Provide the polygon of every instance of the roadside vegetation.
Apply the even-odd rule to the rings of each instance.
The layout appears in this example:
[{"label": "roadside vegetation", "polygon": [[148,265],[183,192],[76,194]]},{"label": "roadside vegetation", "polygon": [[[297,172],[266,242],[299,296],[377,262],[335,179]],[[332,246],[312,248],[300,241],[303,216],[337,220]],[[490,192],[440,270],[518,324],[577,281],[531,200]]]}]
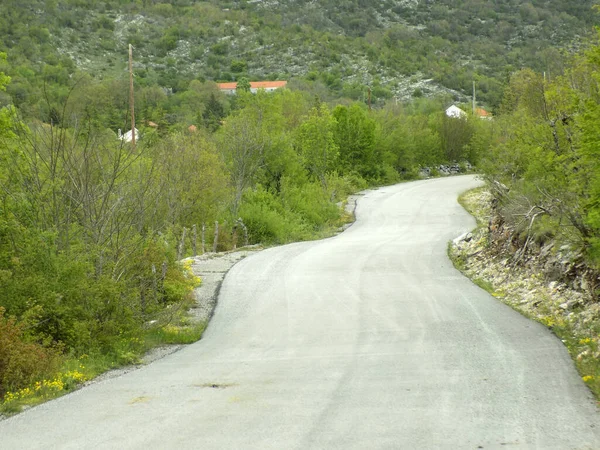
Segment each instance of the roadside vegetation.
[{"label": "roadside vegetation", "polygon": [[567,345],[584,380],[597,396],[600,392],[600,205],[600,144],[599,133],[600,95],[599,82],[600,46],[594,41],[586,50],[574,56],[561,75],[548,79],[541,74],[525,69],[513,75],[505,92],[499,115],[495,118],[488,152],[480,161],[480,170],[487,183],[488,211],[482,215],[481,204],[470,209],[478,218],[480,228],[469,242],[462,242],[454,255],[455,263],[471,276],[482,279],[491,284],[493,293],[526,314],[551,328]]}]

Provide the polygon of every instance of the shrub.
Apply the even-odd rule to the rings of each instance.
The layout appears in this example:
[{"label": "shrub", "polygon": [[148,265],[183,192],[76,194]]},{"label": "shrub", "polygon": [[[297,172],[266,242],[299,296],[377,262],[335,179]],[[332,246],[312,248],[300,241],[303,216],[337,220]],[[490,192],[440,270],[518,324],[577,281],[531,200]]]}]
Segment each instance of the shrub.
[{"label": "shrub", "polygon": [[282,194],[290,210],[301,216],[304,222],[311,226],[312,230],[317,230],[328,224],[333,222],[339,218],[339,208],[331,200],[335,198],[335,192],[330,194],[324,191],[320,183],[313,182],[302,185],[295,185],[288,183],[284,179]]},{"label": "shrub", "polygon": [[0,306],[0,397],[3,397],[8,390],[15,391],[31,384],[37,380],[43,379],[45,375],[51,374],[57,370],[61,361],[59,348],[47,348],[35,342],[28,342],[21,325],[16,323],[16,318],[8,318],[4,316],[5,309]]},{"label": "shrub", "polygon": [[294,239],[301,240],[307,239],[310,234],[299,216],[290,211],[286,211],[280,199],[276,197],[271,193],[260,186],[255,189],[247,192],[244,194],[244,202],[240,209],[240,214],[248,229],[250,239],[254,242],[273,243],[284,243]]}]

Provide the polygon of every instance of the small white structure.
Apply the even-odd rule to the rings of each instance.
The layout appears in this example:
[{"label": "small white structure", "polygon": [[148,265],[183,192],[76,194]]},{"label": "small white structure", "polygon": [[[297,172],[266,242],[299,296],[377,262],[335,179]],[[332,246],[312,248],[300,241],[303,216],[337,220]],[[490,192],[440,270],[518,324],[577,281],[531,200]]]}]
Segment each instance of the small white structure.
[{"label": "small white structure", "polygon": [[[121,139],[120,140],[128,143],[132,141],[132,131],[130,130],[123,134],[120,128],[118,131],[118,139]],[[136,127],[135,130],[135,135],[136,143],[139,139],[139,131]]]},{"label": "small white structure", "polygon": [[466,112],[454,105],[453,105],[448,108],[447,108],[445,112],[446,116],[454,118],[466,118],[467,114]]}]

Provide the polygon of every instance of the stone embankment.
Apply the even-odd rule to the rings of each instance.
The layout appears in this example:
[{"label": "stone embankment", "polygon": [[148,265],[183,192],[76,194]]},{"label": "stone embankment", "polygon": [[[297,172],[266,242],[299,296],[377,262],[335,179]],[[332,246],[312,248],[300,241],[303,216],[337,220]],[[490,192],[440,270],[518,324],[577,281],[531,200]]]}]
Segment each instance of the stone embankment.
[{"label": "stone embankment", "polygon": [[464,162],[460,164],[456,163],[446,165],[444,164],[432,168],[430,167],[422,167],[419,171],[419,178],[429,178],[433,176],[446,176],[462,174],[471,172],[473,168],[469,162]]},{"label": "stone embankment", "polygon": [[597,276],[582,263],[581,255],[566,246],[556,248],[551,241],[540,248],[532,246],[524,250],[512,231],[503,225],[503,220],[492,213],[490,193],[482,187],[463,196],[463,202],[469,211],[475,215],[481,225],[475,230],[456,239],[450,244],[449,253],[456,266],[466,275],[497,298],[525,315],[546,325],[562,339],[571,353],[584,380],[598,397],[600,393],[600,304],[596,295],[590,287],[595,283],[591,279]]}]

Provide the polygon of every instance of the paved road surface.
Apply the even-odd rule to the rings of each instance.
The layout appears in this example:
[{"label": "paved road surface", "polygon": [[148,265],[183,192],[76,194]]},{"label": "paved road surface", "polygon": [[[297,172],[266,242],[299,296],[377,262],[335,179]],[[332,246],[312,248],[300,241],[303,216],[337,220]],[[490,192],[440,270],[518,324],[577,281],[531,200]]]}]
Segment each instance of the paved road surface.
[{"label": "paved road surface", "polygon": [[447,241],[474,226],[474,222],[454,201],[460,192],[477,184],[473,177],[456,177],[398,185],[370,192],[358,201],[357,222],[343,234],[331,239],[270,249],[242,260],[229,272],[222,289],[216,314],[202,341],[128,375],[96,384],[0,423],[0,448],[287,449],[600,449],[598,410],[560,342],[543,327],[525,319],[464,279],[446,258]]}]

